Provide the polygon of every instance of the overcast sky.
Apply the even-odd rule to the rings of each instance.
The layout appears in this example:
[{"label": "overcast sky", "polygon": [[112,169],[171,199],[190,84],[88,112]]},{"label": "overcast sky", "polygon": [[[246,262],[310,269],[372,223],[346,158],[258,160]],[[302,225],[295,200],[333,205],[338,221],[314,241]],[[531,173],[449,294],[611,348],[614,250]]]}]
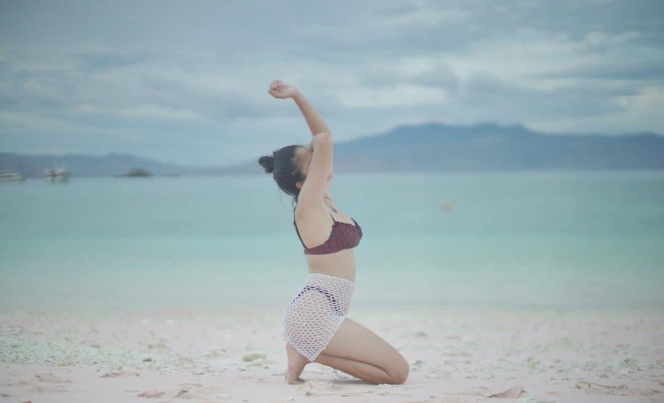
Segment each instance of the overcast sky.
[{"label": "overcast sky", "polygon": [[448,1],[158,1],[60,1],[0,0],[0,151],[35,153],[90,153],[127,152],[171,162],[222,165],[253,159],[284,145],[309,141],[310,132],[292,100],[275,100],[267,94],[268,85],[274,78],[296,84],[326,118],[337,141],[383,132],[399,124],[438,121],[455,124],[482,122],[517,123],[548,132],[594,132],[613,133],[647,131],[664,132],[664,0]]}]

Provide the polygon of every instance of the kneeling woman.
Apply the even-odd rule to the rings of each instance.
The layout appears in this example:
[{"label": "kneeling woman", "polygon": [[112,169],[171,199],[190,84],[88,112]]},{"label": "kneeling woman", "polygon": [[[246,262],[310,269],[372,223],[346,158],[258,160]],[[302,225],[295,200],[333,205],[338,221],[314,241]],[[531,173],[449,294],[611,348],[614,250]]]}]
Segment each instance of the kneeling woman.
[{"label": "kneeling woman", "polygon": [[300,375],[307,363],[316,362],[334,368],[368,382],[398,384],[406,382],[410,366],[400,353],[375,333],[347,317],[354,291],[355,269],[354,247],[358,245],[362,236],[362,229],[358,223],[339,209],[329,193],[328,187],[333,174],[333,144],[329,129],[323,119],[296,87],[276,80],[269,85],[269,94],[278,99],[292,98],[301,110],[313,136],[309,146],[291,145],[275,150],[272,155],[260,157],[258,162],[271,174],[279,187],[294,198],[295,207],[293,222],[308,262],[309,273],[303,285],[287,306],[283,316],[283,337],[286,342],[288,362],[285,377],[290,384],[302,382]]}]

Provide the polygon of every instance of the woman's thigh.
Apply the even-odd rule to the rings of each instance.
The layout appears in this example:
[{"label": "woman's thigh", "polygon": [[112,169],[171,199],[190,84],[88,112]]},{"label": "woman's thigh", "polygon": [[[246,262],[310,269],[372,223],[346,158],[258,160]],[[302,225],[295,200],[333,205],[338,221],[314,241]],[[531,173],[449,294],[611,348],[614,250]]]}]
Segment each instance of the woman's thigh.
[{"label": "woman's thigh", "polygon": [[403,356],[393,347],[383,339],[372,331],[351,319],[345,318],[341,325],[328,344],[323,351],[326,354],[345,358],[363,362],[373,365],[382,369],[389,374],[395,376],[401,375],[407,376],[409,369],[409,365]]}]

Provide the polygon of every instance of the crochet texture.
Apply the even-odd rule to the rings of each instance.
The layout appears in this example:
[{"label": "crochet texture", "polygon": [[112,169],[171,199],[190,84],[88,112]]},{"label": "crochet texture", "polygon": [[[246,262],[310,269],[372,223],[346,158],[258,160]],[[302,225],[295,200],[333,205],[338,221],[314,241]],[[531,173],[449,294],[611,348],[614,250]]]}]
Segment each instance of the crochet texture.
[{"label": "crochet texture", "polygon": [[288,304],[283,316],[283,339],[297,351],[304,356],[311,362],[324,350],[342,323],[349,310],[354,291],[354,283],[344,278],[314,273],[310,273],[307,277],[305,284]]}]

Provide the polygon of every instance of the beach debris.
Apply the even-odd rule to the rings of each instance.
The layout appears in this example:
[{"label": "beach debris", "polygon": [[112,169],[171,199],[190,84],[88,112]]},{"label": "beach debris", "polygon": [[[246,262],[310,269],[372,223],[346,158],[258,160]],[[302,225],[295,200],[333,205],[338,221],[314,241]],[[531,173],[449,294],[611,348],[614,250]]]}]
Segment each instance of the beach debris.
[{"label": "beach debris", "polygon": [[472,356],[468,353],[464,351],[460,351],[456,352],[443,352],[442,355],[450,357],[468,357]]},{"label": "beach debris", "polygon": [[180,388],[178,392],[171,396],[175,398],[179,398],[188,399],[197,397],[196,393],[202,389],[203,385],[199,383],[188,383],[184,384],[180,384]]},{"label": "beach debris", "polygon": [[188,395],[190,395],[189,391],[186,387],[182,387],[179,392],[174,396],[177,397],[188,397]]},{"label": "beach debris", "polygon": [[53,392],[58,393],[64,393],[68,391],[61,385],[46,386],[32,385],[29,390],[30,392],[39,393],[49,393]]},{"label": "beach debris", "polygon": [[44,373],[46,374],[35,375],[35,376],[38,380],[42,382],[53,383],[71,383],[72,381],[68,379],[62,379],[55,376],[51,373]]},{"label": "beach debris", "polygon": [[594,391],[598,391],[611,394],[621,390],[627,390],[628,386],[624,384],[616,385],[605,385],[593,382],[587,381],[580,381],[575,384],[575,388],[580,389],[584,389]]},{"label": "beach debris", "polygon": [[490,398],[508,398],[512,399],[519,398],[519,397],[523,391],[523,386],[519,385],[516,385],[502,392],[488,396]]},{"label": "beach debris", "polygon": [[424,361],[420,360],[416,360],[415,362],[411,364],[412,369],[415,371],[422,369],[422,367],[424,363]]},{"label": "beach debris", "polygon": [[137,395],[138,397],[151,398],[159,398],[164,396],[165,392],[161,391],[153,390],[149,390],[151,391],[145,391]]},{"label": "beach debris", "polygon": [[136,372],[124,371],[113,371],[104,374],[99,377],[102,378],[112,378],[125,377],[140,376],[140,374]]},{"label": "beach debris", "polygon": [[211,357],[224,357],[228,355],[225,348],[220,348],[222,349],[212,349],[205,353],[206,356]]},{"label": "beach debris", "polygon": [[294,401],[294,396],[290,396],[286,397],[283,397],[279,400],[284,401]]},{"label": "beach debris", "polygon": [[222,399],[228,399],[232,398],[232,395],[229,393],[219,393],[217,396]]},{"label": "beach debris", "polygon": [[147,344],[148,349],[161,350],[170,350],[170,348],[165,344],[161,342],[160,343],[152,344]]},{"label": "beach debris", "polygon": [[248,354],[243,356],[242,360],[246,362],[250,362],[254,361],[258,359],[264,359],[266,358],[266,354],[262,353],[255,353],[251,354]]}]

